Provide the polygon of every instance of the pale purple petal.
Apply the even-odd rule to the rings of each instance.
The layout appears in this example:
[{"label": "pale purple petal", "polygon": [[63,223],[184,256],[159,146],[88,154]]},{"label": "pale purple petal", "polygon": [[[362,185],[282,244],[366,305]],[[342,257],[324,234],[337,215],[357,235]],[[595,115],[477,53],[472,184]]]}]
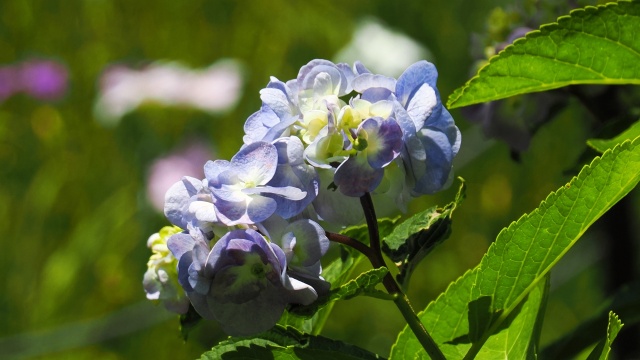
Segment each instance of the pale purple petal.
[{"label": "pale purple petal", "polygon": [[257,141],[263,141],[269,132],[280,123],[280,119],[272,109],[265,105],[263,105],[261,109],[250,116],[246,121],[244,125],[244,131],[246,135],[244,136],[243,140],[246,145]]},{"label": "pale purple petal", "polygon": [[265,142],[255,142],[244,147],[235,155],[231,158],[231,163],[237,172],[239,178],[245,181],[254,181],[258,180],[260,185],[266,184],[273,176],[276,170],[278,158],[277,150],[272,144]]},{"label": "pale purple petal", "polygon": [[202,181],[198,179],[190,177],[185,177],[180,181],[171,186],[165,195],[165,199],[164,212],[166,217],[171,223],[186,230],[187,226],[185,219],[185,216],[187,212],[191,198],[200,192],[203,188]]},{"label": "pale purple petal", "polygon": [[390,92],[394,91],[396,87],[396,79],[382,75],[366,73],[358,76],[354,78],[353,83],[353,87],[356,92],[362,93],[368,89],[373,88],[381,88],[386,89]]}]

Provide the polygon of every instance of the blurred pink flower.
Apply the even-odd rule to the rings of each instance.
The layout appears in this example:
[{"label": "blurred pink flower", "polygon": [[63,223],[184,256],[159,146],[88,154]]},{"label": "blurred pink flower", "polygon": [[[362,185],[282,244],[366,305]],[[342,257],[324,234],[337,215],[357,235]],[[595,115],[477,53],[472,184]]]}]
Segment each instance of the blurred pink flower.
[{"label": "blurred pink flower", "polygon": [[188,146],[177,150],[167,156],[156,159],[151,165],[148,173],[147,182],[147,196],[153,207],[162,212],[164,208],[164,198],[167,190],[184,176],[189,176],[201,179],[204,179],[204,164],[213,157],[213,152],[209,146],[203,142],[199,141],[190,141]]},{"label": "blurred pink flower", "polygon": [[18,64],[0,67],[0,102],[20,92],[22,92],[36,99],[43,100],[56,100],[62,97],[66,94],[68,83],[68,69],[61,63],[53,60],[37,59],[30,59]]},{"label": "blurred pink flower", "polygon": [[66,93],[68,74],[66,67],[57,62],[49,60],[29,60],[24,62],[21,66],[20,76],[23,90],[35,98],[45,100],[54,100],[60,98]]}]

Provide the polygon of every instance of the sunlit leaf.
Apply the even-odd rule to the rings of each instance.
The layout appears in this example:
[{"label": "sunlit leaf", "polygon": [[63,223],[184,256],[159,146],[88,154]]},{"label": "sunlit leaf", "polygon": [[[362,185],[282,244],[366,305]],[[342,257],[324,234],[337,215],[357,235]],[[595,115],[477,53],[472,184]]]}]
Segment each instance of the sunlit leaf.
[{"label": "sunlit leaf", "polygon": [[609,355],[611,350],[611,346],[613,342],[623,325],[616,314],[610,311],[609,315],[609,319],[606,336],[594,349],[590,354],[587,360],[605,360],[609,359]]},{"label": "sunlit leaf", "polygon": [[[470,358],[477,354],[492,336],[498,334],[517,307],[594,222],[638,184],[640,177],[640,137],[632,142],[628,141],[606,152],[587,166],[569,183],[552,194],[533,212],[522,217],[500,233],[478,266],[461,277],[419,315],[426,327],[447,357],[453,359],[463,358],[467,354]],[[422,349],[411,331],[405,327],[392,350],[392,358],[401,359],[413,356]]]},{"label": "sunlit leaf", "polygon": [[461,204],[465,197],[465,184],[463,179],[459,178],[461,183],[454,201],[442,208],[434,207],[418,213],[396,226],[390,234],[383,239],[383,250],[399,267],[400,272],[397,276],[398,282],[406,289],[413,271],[420,262],[438,245],[447,239],[451,232],[451,217],[454,210]]},{"label": "sunlit leaf", "polygon": [[544,279],[532,290],[519,306],[515,308],[505,320],[503,324],[496,334],[488,339],[476,357],[479,359],[521,359],[525,358],[527,353],[536,353],[546,301],[549,286],[548,279]]},{"label": "sunlit leaf", "polygon": [[640,84],[640,39],[637,35],[640,31],[640,2],[621,1],[601,6],[574,10],[567,16],[560,17],[556,23],[544,25],[539,30],[527,34],[525,38],[516,41],[498,54],[473,78],[451,95],[448,101],[448,107],[452,108],[496,100],[519,94],[549,90],[576,84]]},{"label": "sunlit leaf", "polygon": [[626,140],[631,140],[639,136],[640,136],[640,121],[637,121],[631,126],[626,130],[615,137],[611,139],[591,139],[587,140],[587,144],[591,147],[597,151],[601,153],[605,151]]},{"label": "sunlit leaf", "polygon": [[290,327],[286,328],[279,326],[256,337],[248,338],[232,338],[222,342],[202,355],[201,360],[236,359],[257,359],[290,360],[297,359],[314,360],[335,359],[339,360],[374,359],[380,359],[380,357],[361,348],[338,341],[319,336],[315,336],[302,333]]}]

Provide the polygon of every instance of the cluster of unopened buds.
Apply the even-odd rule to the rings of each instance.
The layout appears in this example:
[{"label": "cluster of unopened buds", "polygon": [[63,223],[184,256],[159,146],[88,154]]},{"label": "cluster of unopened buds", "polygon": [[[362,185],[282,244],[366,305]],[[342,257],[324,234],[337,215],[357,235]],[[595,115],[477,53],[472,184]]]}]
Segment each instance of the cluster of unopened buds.
[{"label": "cluster of unopened buds", "polygon": [[353,67],[324,60],[314,60],[301,68],[296,79],[284,82],[274,78],[260,92],[263,107],[248,118],[244,126],[244,144],[230,161],[220,160],[206,162],[204,169],[205,179],[186,177],[171,187],[165,198],[165,215],[174,226],[150,238],[150,246],[154,251],[144,281],[147,297],[164,301],[169,309],[182,313],[191,305],[202,318],[216,320],[229,335],[250,335],[272,328],[289,304],[308,305],[330,290],[330,284],[323,279],[320,260],[330,245],[325,231],[363,222],[364,217],[359,198],[366,195],[371,197],[380,214],[388,215],[402,211],[413,197],[436,192],[447,186],[452,178],[452,162],[460,146],[460,133],[448,111],[443,106],[436,86],[437,72],[433,64],[423,61],[413,64],[397,79],[372,73],[357,61]]}]

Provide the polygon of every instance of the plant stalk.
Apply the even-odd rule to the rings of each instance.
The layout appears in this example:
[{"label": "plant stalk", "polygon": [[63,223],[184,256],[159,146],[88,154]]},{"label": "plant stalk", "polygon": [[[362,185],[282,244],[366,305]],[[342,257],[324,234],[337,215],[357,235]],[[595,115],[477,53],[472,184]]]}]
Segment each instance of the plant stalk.
[{"label": "plant stalk", "polygon": [[[388,272],[382,281],[385,288],[390,295],[396,296],[394,302],[407,322],[409,326],[429,356],[435,360],[446,360],[444,355],[426,329],[409,303],[408,297],[404,294],[392,275]],[[370,240],[370,254],[365,254],[369,259],[374,268],[387,267],[382,255],[380,239],[376,215],[371,196],[369,193],[365,193],[360,199],[367,223]]]}]

